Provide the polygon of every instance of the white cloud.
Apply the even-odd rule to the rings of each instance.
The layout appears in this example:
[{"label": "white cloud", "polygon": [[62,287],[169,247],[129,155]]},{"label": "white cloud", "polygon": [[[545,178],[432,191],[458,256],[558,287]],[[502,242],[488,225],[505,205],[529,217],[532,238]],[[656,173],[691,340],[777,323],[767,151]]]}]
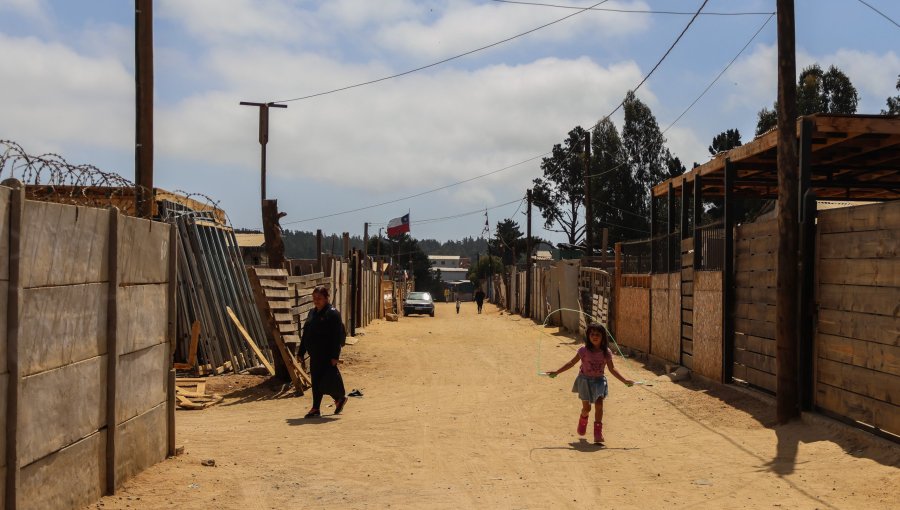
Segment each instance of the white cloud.
[{"label": "white cloud", "polygon": [[236,43],[243,39],[285,42],[307,40],[310,35],[319,33],[313,20],[307,11],[294,7],[294,3],[281,0],[163,0],[153,15],[160,17],[171,19],[182,23],[190,33],[202,40],[221,43],[226,42]]},{"label": "white cloud", "polygon": [[425,14],[429,8],[428,2],[408,0],[387,0],[371,1],[349,0],[331,0],[321,5],[320,14],[337,22],[339,26],[343,26],[351,28],[359,28],[368,25],[374,25]]},{"label": "white cloud", "polygon": [[44,3],[44,0],[3,0],[0,4],[0,12],[5,11],[10,11],[31,19],[43,22],[47,20],[47,15]]},{"label": "white cloud", "polygon": [[32,147],[30,143],[25,148],[31,152],[55,150],[64,144],[83,144],[87,146],[110,148],[133,145],[134,78],[120,63],[110,58],[93,58],[82,55],[63,45],[44,42],[34,38],[14,38],[0,34],[0,54],[4,55],[4,65],[0,67],[0,78],[4,91],[0,98],[0,132],[14,140],[34,140],[39,147]]},{"label": "white cloud", "polygon": [[678,157],[687,170],[691,169],[694,162],[700,163],[704,163],[709,160],[709,154],[706,148],[708,144],[703,142],[694,130],[681,126],[675,126],[666,132],[667,146],[674,156]]},{"label": "white cloud", "polygon": [[[802,49],[798,49],[796,69],[798,76],[804,67],[817,63],[825,70],[833,64],[845,73],[857,89],[860,97],[859,113],[878,113],[883,106],[886,98],[894,93],[898,73],[900,73],[900,57],[893,50],[882,54],[848,49],[840,49],[830,54],[816,55],[811,54]],[[752,54],[738,61],[726,74],[725,78],[738,86],[735,92],[730,94],[726,102],[726,108],[752,107],[758,110],[764,106],[770,109],[777,93],[777,49],[775,45],[758,45]]]},{"label": "white cloud", "polygon": [[[585,58],[574,60],[545,59],[521,66],[496,65],[472,72],[445,70],[432,74],[418,74],[381,84],[377,94],[347,92],[310,101],[291,102],[288,109],[273,111],[270,119],[269,172],[295,179],[309,179],[374,191],[419,189],[460,180],[491,171],[547,151],[578,123],[586,111],[609,110],[619,101],[622,93],[640,78],[640,70],[632,62],[604,68]],[[172,157],[193,158],[200,154],[211,164],[239,164],[253,170],[257,165],[256,110],[236,105],[240,97],[234,90],[263,89],[247,75],[226,75],[222,91],[196,96],[159,114],[157,149]],[[297,80],[320,69],[332,67],[346,74],[358,71],[309,57],[302,56],[282,62],[287,81]],[[478,181],[479,185],[527,186],[539,165],[538,161]],[[216,69],[243,68],[251,62],[231,61],[232,66],[217,64]]]},{"label": "white cloud", "polygon": [[[432,23],[417,19],[404,20],[380,29],[375,39],[383,46],[397,52],[430,59],[445,57],[505,39],[577,12],[573,10],[550,9],[540,6],[528,6],[493,3],[461,2],[452,2],[451,7]],[[529,34],[518,40],[531,43],[564,42],[576,42],[599,37],[607,40],[642,31],[649,27],[648,16],[610,12],[592,11],[578,14],[559,23]],[[644,2],[612,2],[603,5],[610,8],[647,8]],[[597,2],[589,2],[583,5],[587,6]]]}]

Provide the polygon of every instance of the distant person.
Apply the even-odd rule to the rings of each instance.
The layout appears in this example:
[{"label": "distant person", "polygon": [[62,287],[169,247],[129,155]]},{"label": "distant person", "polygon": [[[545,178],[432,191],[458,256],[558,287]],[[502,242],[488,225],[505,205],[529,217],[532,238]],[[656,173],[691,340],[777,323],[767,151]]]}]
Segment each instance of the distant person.
[{"label": "distant person", "polygon": [[578,423],[577,430],[578,435],[585,435],[592,401],[595,405],[594,438],[595,443],[603,443],[604,439],[602,431],[603,403],[604,399],[608,394],[608,386],[606,377],[604,373],[607,366],[612,374],[627,386],[632,386],[635,382],[623,377],[614,366],[612,352],[609,346],[608,334],[604,326],[598,323],[591,323],[588,327],[585,335],[584,346],[580,347],[574,358],[558,370],[546,373],[552,378],[574,366],[581,359],[580,370],[572,389],[582,401],[582,409]]},{"label": "distant person", "polygon": [[323,396],[327,394],[335,400],[334,415],[340,414],[348,400],[339,367],[341,350],[346,338],[346,334],[339,311],[330,304],[328,287],[317,285],[312,294],[314,307],[309,313],[304,323],[299,352],[299,356],[302,361],[305,354],[309,354],[309,365],[312,387],[312,407],[304,418],[316,418],[321,416],[320,407]]},{"label": "distant person", "polygon": [[485,297],[485,292],[480,288],[474,293],[474,299],[477,305],[477,311],[480,315],[482,313],[482,309]]},{"label": "distant person", "polygon": [[448,289],[444,289],[444,292],[445,302],[450,302],[450,290]]},{"label": "distant person", "polygon": [[456,313],[459,314],[461,305],[460,299],[458,294],[457,292],[456,299]]}]

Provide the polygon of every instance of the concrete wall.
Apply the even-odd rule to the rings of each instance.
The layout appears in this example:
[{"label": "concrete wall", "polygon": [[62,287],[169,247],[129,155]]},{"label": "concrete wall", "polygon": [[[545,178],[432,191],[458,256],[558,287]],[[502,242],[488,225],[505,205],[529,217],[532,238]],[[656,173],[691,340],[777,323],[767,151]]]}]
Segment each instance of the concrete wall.
[{"label": "concrete wall", "polygon": [[[111,479],[117,485],[166,456],[168,445],[168,375],[170,367],[169,311],[172,307],[169,288],[170,226],[165,224],[121,216],[108,210],[24,200],[20,224],[9,211],[19,203],[18,192],[0,186],[0,247],[4,261],[0,266],[5,327],[0,329],[2,399],[3,427],[16,420],[15,444],[7,445],[16,460],[16,472],[9,473],[5,487],[18,508],[82,508],[109,491]],[[19,275],[12,304],[6,298],[12,275]],[[9,231],[21,231],[18,255],[9,237]],[[5,356],[11,333],[17,341],[15,356]],[[6,388],[11,384],[10,393],[18,396],[15,404],[8,403]],[[108,476],[108,469],[115,469],[115,480]],[[110,377],[110,367],[115,366],[115,377]]]},{"label": "concrete wall", "polygon": [[671,273],[655,274],[651,276],[651,298],[652,322],[651,333],[652,337],[650,351],[653,355],[665,360],[678,363],[680,350],[681,336],[681,272]]}]

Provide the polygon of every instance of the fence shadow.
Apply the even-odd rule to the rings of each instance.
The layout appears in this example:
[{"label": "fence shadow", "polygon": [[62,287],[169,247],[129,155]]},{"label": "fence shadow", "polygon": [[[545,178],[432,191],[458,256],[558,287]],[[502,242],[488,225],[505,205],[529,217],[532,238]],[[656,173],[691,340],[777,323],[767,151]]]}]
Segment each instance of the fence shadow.
[{"label": "fence shadow", "polygon": [[219,392],[225,399],[220,405],[226,407],[261,401],[288,399],[294,398],[299,396],[295,392],[291,383],[286,383],[275,377],[271,377],[262,380],[257,384],[240,388],[230,392],[220,390]]}]

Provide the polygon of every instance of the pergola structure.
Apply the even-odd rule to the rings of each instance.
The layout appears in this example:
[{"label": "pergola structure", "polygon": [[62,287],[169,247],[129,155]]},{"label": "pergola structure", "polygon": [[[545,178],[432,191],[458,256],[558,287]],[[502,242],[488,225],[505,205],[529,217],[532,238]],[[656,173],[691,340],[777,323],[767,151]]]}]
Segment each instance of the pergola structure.
[{"label": "pergola structure", "polygon": [[[798,118],[798,230],[800,265],[797,276],[800,293],[799,309],[793,312],[797,315],[800,360],[812,360],[810,335],[813,330],[813,298],[815,287],[816,200],[869,201],[887,201],[900,199],[900,116],[817,114]],[[722,248],[723,330],[726,339],[734,336],[735,285],[734,250],[735,204],[746,199],[778,199],[777,147],[779,132],[774,129],[744,145],[719,154],[710,161],[651,188],[651,225],[657,226],[660,204],[667,208],[665,233],[650,243],[651,273],[682,271],[682,275],[692,274],[701,269],[704,262],[703,228],[700,224],[704,200],[722,199],[724,214],[723,222],[718,226]],[[733,346],[726,342],[722,354],[723,380],[730,381],[733,362]],[[801,386],[801,404],[807,409],[812,403],[811,385]],[[811,381],[811,365],[799,367],[801,381]],[[691,323],[683,323],[683,341],[690,341]],[[680,229],[675,229],[680,216],[675,208],[675,197],[681,197]]]},{"label": "pergola structure", "polygon": [[[850,115],[815,114],[798,119],[801,198],[809,188],[820,199],[859,200],[892,200],[900,198],[900,116]],[[682,195],[687,184],[699,181],[699,191],[705,198],[724,198],[729,192],[737,197],[777,198],[777,167],[776,150],[778,131],[774,129],[744,145],[719,154],[712,160],[685,173],[655,186],[652,191],[654,199],[667,195],[670,187],[676,196]]]}]

